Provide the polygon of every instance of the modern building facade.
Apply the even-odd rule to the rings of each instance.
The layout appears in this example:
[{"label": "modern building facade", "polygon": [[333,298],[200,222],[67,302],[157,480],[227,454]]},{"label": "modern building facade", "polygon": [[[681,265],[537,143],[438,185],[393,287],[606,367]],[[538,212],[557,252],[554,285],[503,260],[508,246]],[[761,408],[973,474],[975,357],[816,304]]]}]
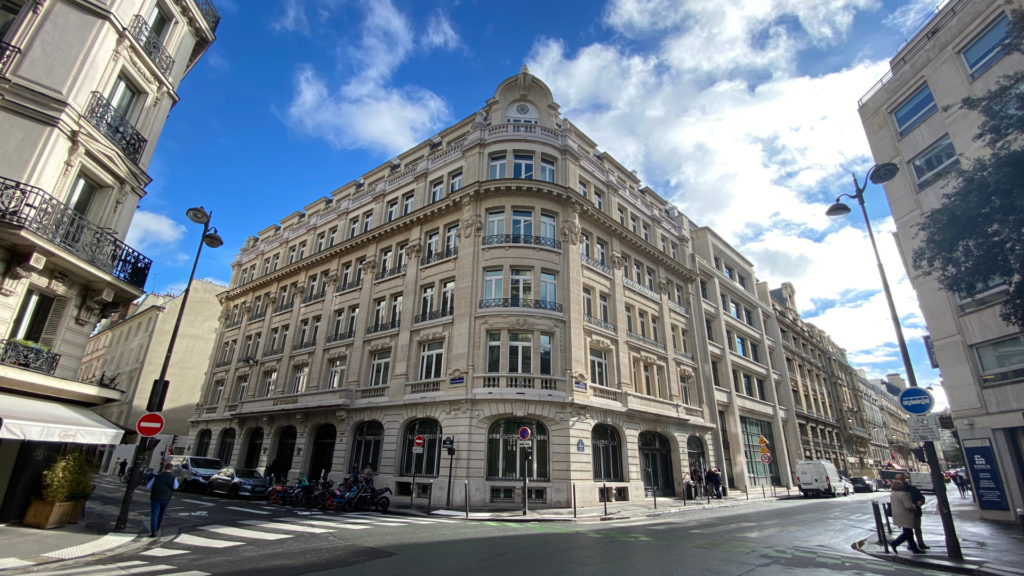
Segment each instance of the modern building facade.
[{"label": "modern building facade", "polygon": [[[900,168],[899,176],[884,187],[897,228],[896,238],[905,262],[910,262],[916,244],[916,226],[927,212],[940,204],[949,184],[945,177],[964,160],[988,153],[981,142],[974,142],[981,116],[955,106],[964,97],[981,95],[996,85],[1000,77],[1024,68],[1024,55],[1008,52],[1002,42],[1008,37],[1010,9],[1021,3],[990,0],[962,0],[948,3],[892,58],[890,71],[860,100],[860,114],[876,162],[896,162]],[[1024,506],[1024,337],[1019,330],[1000,321],[998,309],[1008,290],[1005,285],[987,286],[973,294],[951,294],[941,289],[933,278],[922,277],[907,267],[928,327],[957,429],[968,453],[976,452],[986,467],[994,461],[999,472],[991,493],[981,500],[981,513],[984,518],[1013,520],[1015,510]]]},{"label": "modern building facade", "polygon": [[[78,0],[4,0],[0,5],[0,201],[0,323],[4,338],[0,346],[0,417],[4,418],[0,433],[0,521],[19,520],[38,486],[39,473],[32,462],[48,463],[48,458],[32,458],[31,453],[54,453],[67,443],[103,446],[119,441],[122,431],[84,408],[125,400],[123,390],[76,380],[90,334],[101,317],[122,316],[130,303],[142,294],[152,261],[123,242],[149,177],[146,171],[169,111],[178,102],[177,85],[213,41],[219,17],[209,0],[115,0],[101,3]],[[36,422],[41,414],[62,414],[57,422]],[[32,421],[47,434],[27,433]],[[52,402],[52,409],[38,406],[38,402]]]}]

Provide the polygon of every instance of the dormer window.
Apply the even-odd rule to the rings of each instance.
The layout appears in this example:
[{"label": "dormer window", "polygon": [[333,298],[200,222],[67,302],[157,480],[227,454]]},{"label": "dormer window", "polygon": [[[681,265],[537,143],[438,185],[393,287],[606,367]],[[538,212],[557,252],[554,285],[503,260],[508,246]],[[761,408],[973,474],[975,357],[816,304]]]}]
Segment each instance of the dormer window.
[{"label": "dormer window", "polygon": [[520,123],[531,124],[539,124],[536,108],[531,104],[524,102],[520,102],[511,104],[506,111],[506,122],[514,124]]}]

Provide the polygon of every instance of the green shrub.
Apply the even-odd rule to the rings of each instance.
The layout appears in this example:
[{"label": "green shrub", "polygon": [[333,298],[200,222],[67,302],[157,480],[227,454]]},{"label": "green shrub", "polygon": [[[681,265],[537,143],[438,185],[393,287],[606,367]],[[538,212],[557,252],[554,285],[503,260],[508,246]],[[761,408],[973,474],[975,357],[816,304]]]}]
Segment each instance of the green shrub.
[{"label": "green shrub", "polygon": [[58,456],[50,467],[43,474],[43,498],[49,502],[57,503],[86,500],[91,496],[96,465],[81,452],[74,452]]}]

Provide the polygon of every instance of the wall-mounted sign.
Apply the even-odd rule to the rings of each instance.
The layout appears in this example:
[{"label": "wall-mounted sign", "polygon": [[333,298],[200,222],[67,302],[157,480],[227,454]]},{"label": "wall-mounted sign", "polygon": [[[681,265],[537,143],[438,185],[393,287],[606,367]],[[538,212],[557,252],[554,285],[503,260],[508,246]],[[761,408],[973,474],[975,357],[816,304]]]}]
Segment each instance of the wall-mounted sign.
[{"label": "wall-mounted sign", "polygon": [[989,439],[981,439],[963,440],[963,444],[968,467],[980,508],[990,510],[1010,510],[999,472],[995,455]]},{"label": "wall-mounted sign", "polygon": [[583,391],[587,390],[587,382],[575,381],[574,384],[574,388],[579,390],[583,390]]},{"label": "wall-mounted sign", "polygon": [[585,450],[585,445],[584,441],[581,439],[577,441],[576,448],[578,452],[584,452]]},{"label": "wall-mounted sign", "polygon": [[459,377],[455,378],[451,378],[450,380],[450,384],[453,385],[463,384],[464,382],[464,377]]},{"label": "wall-mounted sign", "polygon": [[931,335],[924,335],[923,338],[927,353],[931,366],[931,368],[936,369],[940,368],[936,357],[934,345],[930,336]]}]

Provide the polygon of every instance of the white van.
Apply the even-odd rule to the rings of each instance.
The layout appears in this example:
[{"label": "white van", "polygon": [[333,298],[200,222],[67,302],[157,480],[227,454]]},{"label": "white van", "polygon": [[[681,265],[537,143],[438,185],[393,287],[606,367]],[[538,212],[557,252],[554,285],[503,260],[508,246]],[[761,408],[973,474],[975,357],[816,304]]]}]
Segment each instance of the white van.
[{"label": "white van", "polygon": [[206,485],[210,478],[224,468],[222,462],[216,458],[188,456],[176,456],[171,459],[174,475],[178,480],[182,490],[205,491]]},{"label": "white van", "polygon": [[798,461],[796,467],[796,473],[800,491],[806,497],[823,495],[835,497],[841,494],[845,495],[849,490],[832,462],[824,460],[815,460],[813,461]]},{"label": "white van", "polygon": [[927,493],[935,493],[934,485],[931,478],[931,474],[926,472],[910,472],[909,475],[911,484],[916,487],[921,491]]}]

